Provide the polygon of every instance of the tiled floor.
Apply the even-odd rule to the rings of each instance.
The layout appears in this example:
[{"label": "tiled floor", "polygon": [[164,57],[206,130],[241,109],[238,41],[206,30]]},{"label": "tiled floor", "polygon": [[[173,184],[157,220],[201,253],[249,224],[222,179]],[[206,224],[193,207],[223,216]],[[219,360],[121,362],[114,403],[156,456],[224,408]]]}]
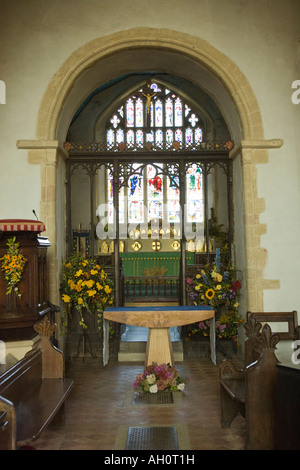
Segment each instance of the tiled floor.
[{"label": "tiled floor", "polygon": [[143,371],[143,363],[123,363],[112,360],[104,369],[99,359],[78,359],[72,363],[66,375],[74,377],[75,385],[66,404],[66,420],[65,425],[61,427],[52,424],[33,445],[38,450],[118,450],[124,449],[119,438],[121,430],[126,431],[127,427],[141,427],[168,425],[177,427],[186,431],[189,450],[241,450],[245,448],[245,420],[238,416],[232,425],[231,429],[223,430],[220,425],[220,411],[218,373],[218,367],[212,364],[208,358],[188,359],[175,365],[181,374],[190,377],[188,386],[173,405],[150,405],[142,406],[132,404],[133,393],[132,384],[137,374]]}]

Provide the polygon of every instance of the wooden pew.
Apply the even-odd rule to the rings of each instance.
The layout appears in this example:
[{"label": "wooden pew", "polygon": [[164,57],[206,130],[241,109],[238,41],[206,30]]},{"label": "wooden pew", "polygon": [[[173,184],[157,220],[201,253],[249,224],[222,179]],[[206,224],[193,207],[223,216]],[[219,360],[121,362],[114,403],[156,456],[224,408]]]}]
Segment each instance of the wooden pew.
[{"label": "wooden pew", "polygon": [[251,312],[247,311],[247,319],[249,319],[251,315],[256,321],[261,323],[265,322],[269,324],[274,322],[275,323],[287,323],[287,331],[275,331],[279,336],[280,340],[293,340],[298,339],[299,334],[298,331],[298,324],[297,311],[285,312]]},{"label": "wooden pew", "polygon": [[[244,326],[246,331],[245,350],[245,367],[241,370],[237,370],[231,361],[225,360],[220,367],[221,425],[225,428],[230,427],[233,420],[239,413],[246,418],[246,443],[247,449],[263,450],[274,449],[276,406],[277,360],[275,353],[276,345],[279,340],[295,338],[297,334],[297,315],[293,312],[252,313],[248,312],[248,320]],[[289,328],[289,333],[284,332],[272,334],[269,324],[265,324],[261,332],[262,324],[258,320],[273,322],[272,321],[288,322]]]},{"label": "wooden pew", "polygon": [[27,353],[24,358],[19,361],[0,376],[0,450],[15,450],[37,439],[41,433],[54,418],[64,423],[64,403],[73,386],[73,380],[65,378],[65,368],[63,352],[51,345],[50,338],[57,326],[50,323],[46,316],[43,321],[35,325],[35,329],[40,335],[40,341],[36,348]]},{"label": "wooden pew", "polygon": [[265,450],[274,448],[274,432],[275,402],[276,370],[277,359],[274,353],[275,347],[279,339],[278,335],[272,334],[270,326],[266,324],[260,333],[261,324],[256,322],[252,316],[245,325],[247,334],[247,338],[245,346],[247,359],[255,359],[252,363],[248,363],[243,370],[238,371],[230,361],[224,361],[220,367],[221,418],[221,423],[223,428],[230,427],[231,423],[239,412],[246,418],[246,449]]}]

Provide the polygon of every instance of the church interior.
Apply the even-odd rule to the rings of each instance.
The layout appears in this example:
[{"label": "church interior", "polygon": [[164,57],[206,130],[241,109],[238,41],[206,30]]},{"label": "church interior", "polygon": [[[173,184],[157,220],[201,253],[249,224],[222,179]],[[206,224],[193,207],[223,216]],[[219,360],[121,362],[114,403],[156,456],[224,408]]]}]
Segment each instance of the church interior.
[{"label": "church interior", "polygon": [[300,105],[300,6],[298,0],[188,0],[123,2],[119,0],[2,1],[0,7],[0,188],[0,450],[106,450],[105,464],[129,463],[122,458],[139,451],[179,456],[172,464],[196,463],[200,450],[296,450],[300,448],[299,278],[297,260],[300,255],[299,115]]}]

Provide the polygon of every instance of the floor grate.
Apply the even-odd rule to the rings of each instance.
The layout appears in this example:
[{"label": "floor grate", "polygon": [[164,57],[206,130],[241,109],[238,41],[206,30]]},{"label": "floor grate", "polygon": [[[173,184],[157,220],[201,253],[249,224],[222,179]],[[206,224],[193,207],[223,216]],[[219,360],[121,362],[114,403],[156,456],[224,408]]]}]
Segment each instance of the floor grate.
[{"label": "floor grate", "polygon": [[158,427],[130,427],[128,430],[126,445],[125,450],[178,450],[178,442],[176,428],[174,427],[169,427],[162,426]]},{"label": "floor grate", "polygon": [[152,393],[134,393],[133,400],[133,404],[145,404],[149,405],[153,404],[157,405],[158,404],[173,404],[173,396],[172,392],[168,391],[164,392]]}]

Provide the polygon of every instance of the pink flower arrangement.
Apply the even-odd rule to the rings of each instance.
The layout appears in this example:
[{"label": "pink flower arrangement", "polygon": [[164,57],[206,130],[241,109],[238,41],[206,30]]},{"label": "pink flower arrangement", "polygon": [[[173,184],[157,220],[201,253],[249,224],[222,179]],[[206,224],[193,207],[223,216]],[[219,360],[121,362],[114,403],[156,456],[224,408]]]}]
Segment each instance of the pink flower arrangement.
[{"label": "pink flower arrangement", "polygon": [[142,393],[148,392],[152,393],[156,393],[162,391],[183,391],[186,383],[188,379],[180,377],[176,369],[169,364],[157,365],[155,362],[151,365],[147,366],[144,372],[137,375],[136,379],[133,384],[133,387],[137,392]]}]

